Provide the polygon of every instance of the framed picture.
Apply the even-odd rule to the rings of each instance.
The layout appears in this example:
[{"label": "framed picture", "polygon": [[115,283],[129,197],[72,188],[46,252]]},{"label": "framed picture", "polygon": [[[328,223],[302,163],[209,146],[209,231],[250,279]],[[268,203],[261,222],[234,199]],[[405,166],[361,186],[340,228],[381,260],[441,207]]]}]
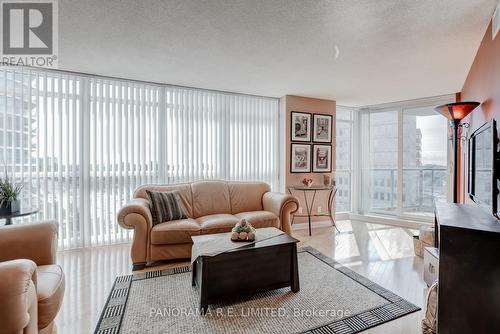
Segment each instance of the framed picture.
[{"label": "framed picture", "polygon": [[311,170],[311,145],[307,144],[299,144],[291,143],[291,162],[290,171],[293,173],[309,173]]},{"label": "framed picture", "polygon": [[332,150],[332,145],[313,145],[313,172],[331,172]]},{"label": "framed picture", "polygon": [[294,112],[294,110],[291,114],[291,141],[311,142],[311,120],[312,116],[310,113]]},{"label": "framed picture", "polygon": [[333,117],[330,115],[318,114],[314,114],[313,119],[314,128],[313,133],[313,141],[318,142],[331,143],[332,139],[332,123]]}]

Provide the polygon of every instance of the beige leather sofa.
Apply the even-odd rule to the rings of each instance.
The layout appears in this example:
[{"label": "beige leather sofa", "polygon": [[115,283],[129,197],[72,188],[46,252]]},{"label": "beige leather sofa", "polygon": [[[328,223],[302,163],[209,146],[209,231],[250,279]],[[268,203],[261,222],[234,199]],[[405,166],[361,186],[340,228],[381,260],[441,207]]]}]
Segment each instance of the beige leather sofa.
[{"label": "beige leather sofa", "polygon": [[[190,258],[192,245],[191,236],[196,235],[229,232],[240,219],[245,218],[256,228],[271,227],[277,227],[290,234],[291,233],[290,214],[295,212],[298,208],[298,201],[291,195],[270,192],[270,187],[266,183],[252,182],[201,181],[192,183],[169,185],[147,185],[139,187],[135,192],[132,200],[121,209],[118,214],[118,222],[123,228],[135,230],[131,250],[131,254],[134,270],[142,269],[146,264],[161,260],[179,259]],[[187,212],[188,219],[166,222],[152,226],[152,218],[145,190],[156,191],[179,191],[184,206]]]},{"label": "beige leather sofa", "polygon": [[12,334],[55,333],[54,319],[58,312],[62,303],[65,286],[64,274],[61,267],[55,264],[57,240],[57,224],[53,222],[42,222],[37,224],[4,226],[0,227],[0,333]]}]

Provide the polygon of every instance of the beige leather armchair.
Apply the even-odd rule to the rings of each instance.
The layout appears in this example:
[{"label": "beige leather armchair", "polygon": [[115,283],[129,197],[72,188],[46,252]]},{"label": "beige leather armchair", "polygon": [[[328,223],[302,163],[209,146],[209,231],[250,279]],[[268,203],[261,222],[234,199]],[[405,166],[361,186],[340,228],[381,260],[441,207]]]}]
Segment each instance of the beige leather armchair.
[{"label": "beige leather armchair", "polygon": [[[270,192],[270,187],[265,183],[257,182],[200,181],[192,183],[165,185],[145,185],[136,189],[133,199],[120,209],[117,219],[118,224],[124,228],[134,230],[134,234],[131,249],[131,256],[134,270],[142,269],[146,264],[162,260],[190,258],[192,243],[191,236],[196,235],[227,232],[241,219],[246,218],[255,228],[276,227],[291,235],[291,222],[290,215],[296,211],[299,206],[296,198],[287,194]],[[178,191],[188,217],[187,219],[165,222],[153,226],[146,190],[155,191]]]},{"label": "beige leather armchair", "polygon": [[438,282],[436,281],[429,289],[427,294],[425,316],[421,322],[422,334],[437,334],[438,300]]},{"label": "beige leather armchair", "polygon": [[60,308],[63,298],[65,285],[63,272],[61,267],[55,264],[57,240],[57,224],[53,222],[42,222],[33,224],[4,226],[0,227],[0,334],[8,334],[55,333],[54,319]]}]

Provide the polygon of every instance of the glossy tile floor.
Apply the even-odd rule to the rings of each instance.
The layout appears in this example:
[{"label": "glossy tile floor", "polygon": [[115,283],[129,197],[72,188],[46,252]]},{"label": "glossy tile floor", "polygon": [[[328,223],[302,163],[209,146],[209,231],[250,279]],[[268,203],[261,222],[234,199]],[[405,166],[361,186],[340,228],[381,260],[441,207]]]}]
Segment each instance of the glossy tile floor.
[{"label": "glossy tile floor", "polygon": [[[337,223],[340,232],[336,232],[331,226],[317,227],[313,229],[313,236],[308,236],[307,226],[298,226],[293,235],[301,241],[299,246],[311,246],[393,292],[422,307],[427,288],[422,278],[422,259],[413,255],[412,235],[414,231],[397,227],[346,221],[342,221]],[[131,273],[131,262],[129,256],[129,245],[122,244],[89,249],[58,252],[58,261],[66,273],[66,292],[62,308],[56,320],[59,334],[93,333],[93,332],[116,276]],[[420,320],[424,311],[420,311],[371,329],[362,333],[393,334],[397,333],[412,334],[420,333]],[[155,267],[149,270],[156,270],[181,265],[186,265],[190,262],[176,262]]]}]

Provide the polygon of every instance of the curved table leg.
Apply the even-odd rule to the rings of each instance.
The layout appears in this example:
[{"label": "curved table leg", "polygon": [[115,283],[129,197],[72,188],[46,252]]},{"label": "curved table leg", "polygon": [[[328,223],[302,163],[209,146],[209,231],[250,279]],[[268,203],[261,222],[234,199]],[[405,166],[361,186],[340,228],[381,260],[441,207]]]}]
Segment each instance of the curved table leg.
[{"label": "curved table leg", "polygon": [[313,196],[310,205],[308,203],[307,198],[306,191],[304,191],[304,197],[306,202],[308,218],[309,236],[313,235],[312,234],[312,224],[311,219],[312,213],[314,206],[315,199],[317,191],[318,190],[314,190],[313,192]]},{"label": "curved table leg", "polygon": [[312,234],[311,227],[311,218],[312,208],[316,191],[314,191],[311,205],[310,207],[307,198],[307,194],[305,190],[303,191],[306,207],[308,219],[309,236],[313,235]]},{"label": "curved table leg", "polygon": [[[296,213],[292,214],[292,220],[290,224],[292,226],[293,226],[295,218],[295,214]],[[289,188],[288,189],[289,194],[293,196],[292,190]]]},{"label": "curved table leg", "polygon": [[[313,189],[304,190],[300,189],[303,193],[305,202],[308,221],[309,236],[313,235],[312,234],[312,223],[311,219],[316,195],[318,189]],[[333,202],[337,192],[337,188],[332,188],[330,191],[327,206],[328,204],[328,214],[332,222],[332,226],[340,233],[337,227],[335,222],[335,218],[332,212],[333,210]],[[307,191],[313,191],[313,195],[310,204],[307,197]],[[297,215],[293,214],[291,224],[293,225],[296,216]],[[291,188],[288,188],[288,192],[293,195]],[[320,190],[327,190],[325,189],[319,189]]]},{"label": "curved table leg", "polygon": [[330,192],[328,202],[328,211],[332,222],[332,226],[335,227],[336,231],[340,233],[336,225],[335,218],[332,211],[333,211],[333,202],[335,198],[337,192],[337,188],[332,188],[332,189]]}]

